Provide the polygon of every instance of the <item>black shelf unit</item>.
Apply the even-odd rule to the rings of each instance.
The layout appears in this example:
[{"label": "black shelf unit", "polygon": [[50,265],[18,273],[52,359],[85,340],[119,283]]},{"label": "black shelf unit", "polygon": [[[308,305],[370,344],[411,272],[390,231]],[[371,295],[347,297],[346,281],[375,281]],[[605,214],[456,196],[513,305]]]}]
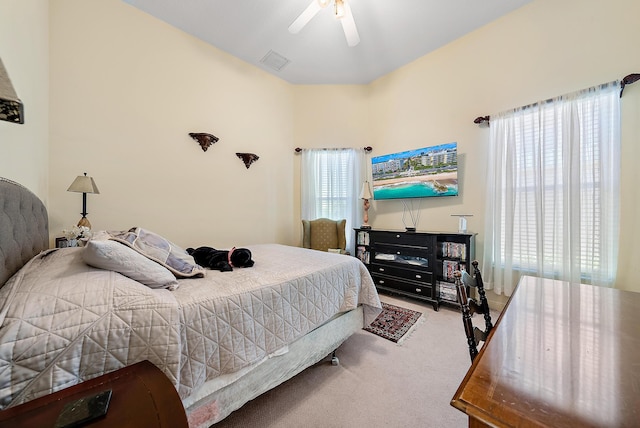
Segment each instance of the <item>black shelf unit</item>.
[{"label": "black shelf unit", "polygon": [[375,284],[379,290],[399,294],[429,302],[437,312],[441,304],[450,304],[458,306],[452,272],[465,267],[468,272],[475,255],[475,234],[467,233],[415,232],[355,228],[356,244],[356,255],[365,265],[371,274]]}]

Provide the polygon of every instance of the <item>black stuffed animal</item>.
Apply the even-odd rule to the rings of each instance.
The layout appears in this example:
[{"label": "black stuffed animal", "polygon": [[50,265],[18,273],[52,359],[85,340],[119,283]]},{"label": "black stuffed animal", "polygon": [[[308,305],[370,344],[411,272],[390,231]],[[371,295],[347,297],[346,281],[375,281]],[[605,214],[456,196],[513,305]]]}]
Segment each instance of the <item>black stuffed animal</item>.
[{"label": "black stuffed animal", "polygon": [[186,252],[192,256],[197,264],[203,267],[224,271],[232,271],[234,267],[252,267],[254,263],[250,249],[233,247],[231,250],[217,250],[211,247],[203,246],[195,249],[191,248],[187,248]]}]

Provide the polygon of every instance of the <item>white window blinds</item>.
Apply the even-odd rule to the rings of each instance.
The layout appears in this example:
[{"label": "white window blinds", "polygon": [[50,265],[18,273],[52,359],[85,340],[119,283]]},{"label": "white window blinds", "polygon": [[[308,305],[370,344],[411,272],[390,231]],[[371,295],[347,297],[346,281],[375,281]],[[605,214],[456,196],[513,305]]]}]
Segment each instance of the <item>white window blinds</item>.
[{"label": "white window blinds", "polygon": [[615,278],[618,245],[620,128],[618,81],[491,117],[491,130],[488,174],[484,274],[489,287],[509,295],[520,274],[525,273],[552,278],[610,286]]}]

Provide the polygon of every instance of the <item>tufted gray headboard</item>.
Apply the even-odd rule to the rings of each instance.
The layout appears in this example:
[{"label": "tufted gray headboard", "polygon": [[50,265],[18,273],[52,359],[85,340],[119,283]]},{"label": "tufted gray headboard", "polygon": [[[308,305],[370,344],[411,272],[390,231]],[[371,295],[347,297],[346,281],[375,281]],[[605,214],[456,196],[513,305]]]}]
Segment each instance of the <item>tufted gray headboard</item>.
[{"label": "tufted gray headboard", "polygon": [[49,248],[48,215],[45,207],[38,197],[25,187],[10,180],[0,177],[0,287],[29,260],[43,250]]}]

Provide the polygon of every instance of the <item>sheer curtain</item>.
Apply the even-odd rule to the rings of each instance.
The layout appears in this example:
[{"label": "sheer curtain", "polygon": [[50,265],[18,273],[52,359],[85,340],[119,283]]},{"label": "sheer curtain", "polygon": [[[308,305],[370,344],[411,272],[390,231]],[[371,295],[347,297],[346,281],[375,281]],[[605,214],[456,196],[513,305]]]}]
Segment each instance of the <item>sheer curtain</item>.
[{"label": "sheer curtain", "polygon": [[358,199],[360,190],[366,174],[366,159],[364,149],[307,149],[302,151],[301,178],[301,210],[302,218],[309,220],[323,217],[337,220],[346,219],[347,250],[355,254],[354,234],[351,230],[361,224],[363,210],[362,201]]},{"label": "sheer curtain", "polygon": [[617,265],[619,218],[620,107],[619,82],[607,84],[493,116],[490,125],[490,146],[487,185],[483,278],[489,288],[500,294],[510,295],[521,274],[608,286],[614,283]]}]

